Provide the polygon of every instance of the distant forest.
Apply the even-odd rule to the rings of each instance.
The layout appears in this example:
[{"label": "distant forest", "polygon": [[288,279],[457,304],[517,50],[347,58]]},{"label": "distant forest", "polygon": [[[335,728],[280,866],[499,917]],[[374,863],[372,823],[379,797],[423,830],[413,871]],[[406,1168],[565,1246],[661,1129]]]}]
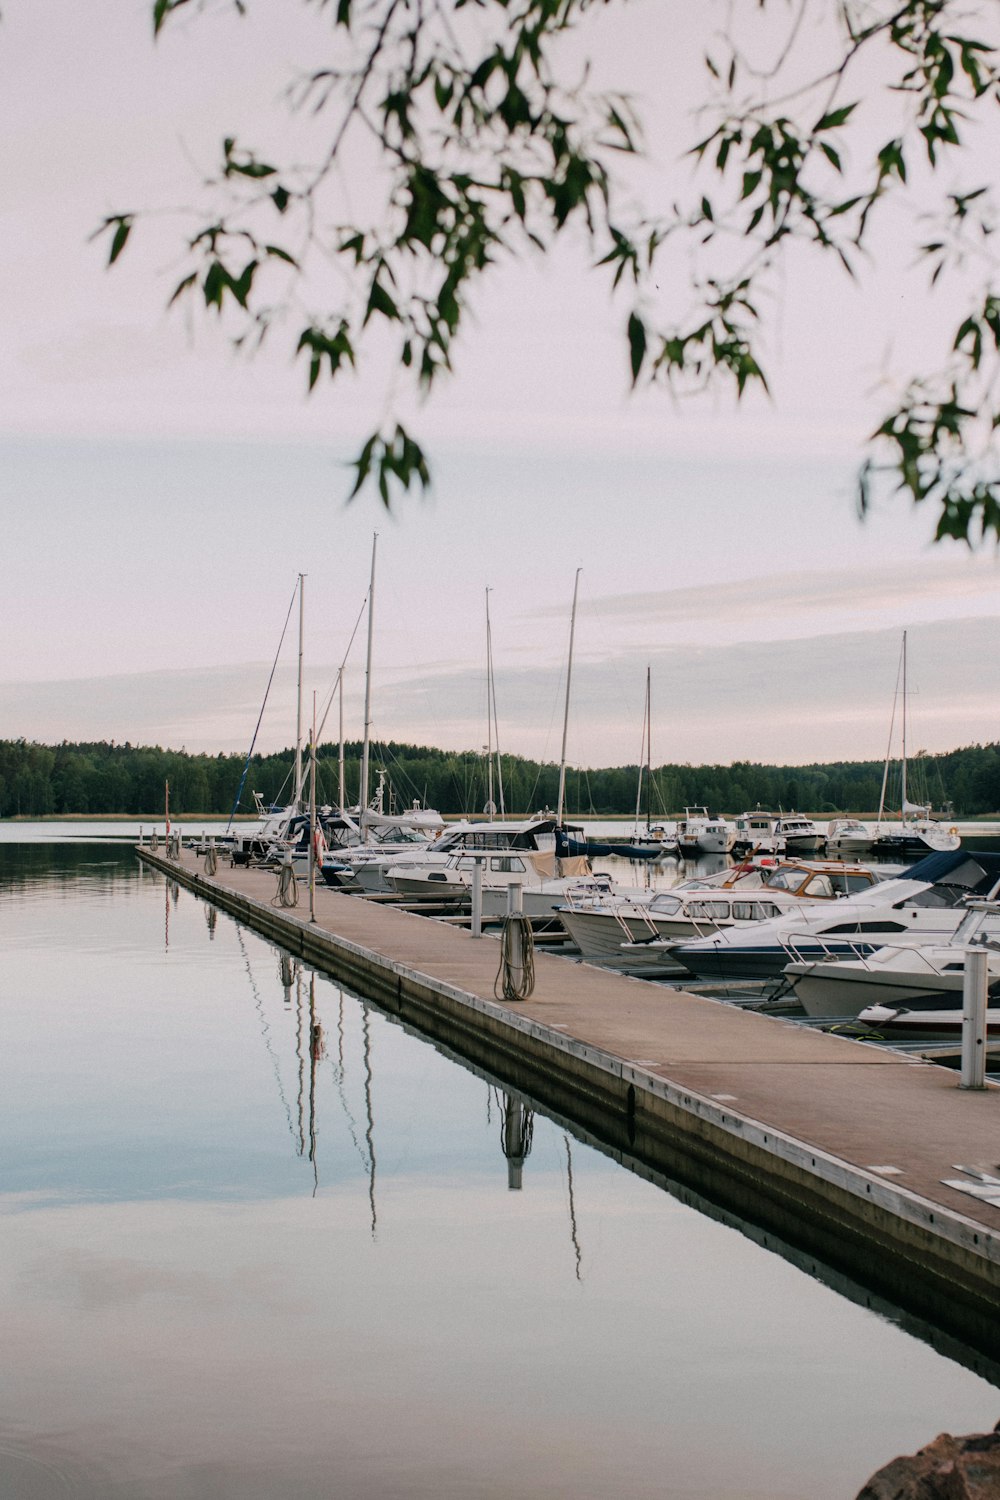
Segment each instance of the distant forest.
[{"label": "distant forest", "polygon": [[[163,817],[165,781],[170,783],[170,811],[176,815],[228,816],[233,807],[247,757],[240,755],[208,755],[112,743],[65,743],[55,746],[0,740],[0,817],[105,816]],[[643,778],[642,811],[649,806],[653,820],[681,813],[685,806],[702,805],[733,816],[756,806],[831,815],[847,812],[869,816],[878,810],[884,763],[869,761],[782,767],[740,761],[727,766],[662,765]],[[388,742],[372,748],[371,766],[386,775],[387,805],[401,811],[417,800],[446,814],[481,813],[488,799],[486,767],[482,752],[456,753]],[[922,756],[909,763],[908,798],[966,818],[1000,811],[1000,743]],[[567,816],[632,816],[636,807],[639,767],[633,766],[567,771]],[[503,755],[504,806],[509,814],[527,813],[557,805],[558,766]],[[268,803],[288,801],[294,754],[288,750],[252,758],[238,811],[252,814],[254,790]],[[338,747],[321,744],[318,758],[317,799],[334,806],[338,800]],[[361,743],[346,746],[347,803],[358,800]],[[887,810],[899,809],[899,775],[890,775]]]}]

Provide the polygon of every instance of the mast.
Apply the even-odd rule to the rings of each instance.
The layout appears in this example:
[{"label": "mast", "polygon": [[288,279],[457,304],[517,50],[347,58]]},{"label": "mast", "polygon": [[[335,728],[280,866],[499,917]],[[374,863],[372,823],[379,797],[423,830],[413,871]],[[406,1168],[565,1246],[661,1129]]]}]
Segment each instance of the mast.
[{"label": "mast", "polygon": [[375,570],[377,539],[378,533],[373,533],[373,540],[370,583],[368,599],[368,625],[364,728],[360,785],[359,814],[362,824],[368,803],[369,785],[369,761],[371,718],[371,677],[373,634],[373,612],[375,581]]},{"label": "mast", "polygon": [[557,808],[557,823],[562,826],[565,798],[565,781],[568,726],[574,638],[579,578],[582,568],[577,568],[575,577],[571,615],[566,689]]},{"label": "mast", "polygon": [[491,631],[489,605],[490,587],[485,589],[486,601],[486,654],[487,676],[487,732],[487,801],[485,810],[488,817],[493,817],[496,811],[493,793],[492,728],[493,696],[491,641]]},{"label": "mast", "polygon": [[647,747],[648,741],[649,700],[650,688],[650,669],[647,665],[646,693],[640,756],[640,767],[637,785],[635,819],[635,830],[638,835],[641,810],[642,788],[643,779],[641,758]]},{"label": "mast", "polygon": [[294,804],[297,811],[301,802],[303,781],[302,766],[302,711],[304,612],[304,575],[299,573],[299,636],[297,690],[296,742],[294,776]]},{"label": "mast", "polygon": [[345,755],[344,732],[343,677],[344,670],[342,665],[338,673],[339,721],[338,787],[339,793],[339,810],[342,818],[345,812]]},{"label": "mast", "polygon": [[904,629],[902,645],[902,750],[901,773],[901,821],[905,823],[907,803],[907,745],[906,741],[907,721],[907,697],[906,664],[907,633]]},{"label": "mast", "polygon": [[646,723],[647,727],[646,740],[646,829],[648,834],[651,826],[651,669],[647,664],[646,703]]}]

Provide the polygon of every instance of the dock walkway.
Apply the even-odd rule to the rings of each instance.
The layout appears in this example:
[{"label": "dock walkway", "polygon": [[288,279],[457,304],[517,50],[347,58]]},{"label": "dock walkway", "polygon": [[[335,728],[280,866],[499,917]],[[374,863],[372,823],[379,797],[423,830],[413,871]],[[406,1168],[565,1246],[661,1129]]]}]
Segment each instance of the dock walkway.
[{"label": "dock walkway", "polygon": [[679,1181],[691,1184],[990,1356],[1000,1360],[1000,1089],[961,1090],[956,1072],[904,1055],[536,951],[534,993],[522,1003],[495,998],[500,944],[444,923],[318,887],[312,922],[305,890],[292,910],[275,906],[275,872],[220,866],[212,879],[189,849],[174,861],[140,846],[140,858],[468,1057]]}]

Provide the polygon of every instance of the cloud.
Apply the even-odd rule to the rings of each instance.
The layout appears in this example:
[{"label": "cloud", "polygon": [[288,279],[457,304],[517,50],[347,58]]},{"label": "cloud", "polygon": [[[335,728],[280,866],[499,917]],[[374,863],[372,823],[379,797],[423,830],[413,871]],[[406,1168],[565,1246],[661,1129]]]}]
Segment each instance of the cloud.
[{"label": "cloud", "polygon": [[[881,611],[911,603],[925,609],[934,604],[997,595],[1000,575],[992,558],[963,555],[959,557],[934,556],[925,560],[870,569],[781,573],[652,592],[608,595],[584,601],[580,610],[619,622],[628,621],[659,626],[702,622],[747,624],[789,616],[800,617],[840,611],[856,614]],[[552,603],[530,613],[533,618],[553,618],[565,615],[565,608]]]}]

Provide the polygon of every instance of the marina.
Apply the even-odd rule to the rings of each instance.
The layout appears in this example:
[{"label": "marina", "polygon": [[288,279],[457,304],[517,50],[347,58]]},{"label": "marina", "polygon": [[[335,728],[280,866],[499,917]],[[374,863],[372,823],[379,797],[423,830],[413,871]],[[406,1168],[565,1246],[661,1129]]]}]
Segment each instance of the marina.
[{"label": "marina", "polygon": [[183,851],[175,858],[140,848],[141,859],[394,1011],[478,1064],[492,1067],[615,1144],[628,1148],[655,1168],[708,1185],[727,1203],[981,1350],[991,1358],[1000,1355],[1000,1165],[993,1162],[996,1092],[959,1090],[954,1073],[906,1055],[807,1029],[542,953],[534,957],[536,985],[531,997],[512,1006],[498,999],[498,944],[447,925],[326,890],[315,892],[315,914],[275,907],[273,872],[235,868],[206,878],[196,854]]}]

